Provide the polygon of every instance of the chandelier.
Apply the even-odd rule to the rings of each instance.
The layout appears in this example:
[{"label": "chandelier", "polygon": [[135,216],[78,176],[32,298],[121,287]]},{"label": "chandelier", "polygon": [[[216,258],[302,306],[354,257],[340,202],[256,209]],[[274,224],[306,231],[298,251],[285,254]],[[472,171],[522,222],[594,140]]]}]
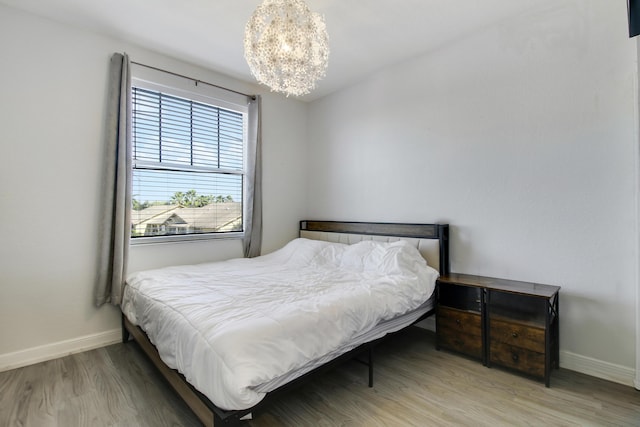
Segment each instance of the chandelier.
[{"label": "chandelier", "polygon": [[329,55],[328,36],[324,19],[320,14],[311,11],[303,0],[264,0],[255,10],[245,27],[244,48],[245,58],[252,73],[259,82],[268,86],[274,91],[296,96],[308,94],[315,87],[316,81],[325,76]]}]

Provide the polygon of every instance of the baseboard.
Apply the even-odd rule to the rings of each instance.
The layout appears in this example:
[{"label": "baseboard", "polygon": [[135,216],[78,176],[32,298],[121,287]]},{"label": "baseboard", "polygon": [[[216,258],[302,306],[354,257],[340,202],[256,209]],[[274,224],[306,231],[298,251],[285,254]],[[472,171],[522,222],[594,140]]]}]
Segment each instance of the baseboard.
[{"label": "baseboard", "polygon": [[635,379],[636,374],[634,369],[627,367],[610,363],[580,355],[566,351],[560,351],[560,367],[575,371],[595,377],[638,388]]},{"label": "baseboard", "polygon": [[116,329],[99,333],[31,348],[12,353],[0,355],[0,372],[54,359],[65,356],[90,350],[119,342],[121,341],[122,333],[120,329]]}]

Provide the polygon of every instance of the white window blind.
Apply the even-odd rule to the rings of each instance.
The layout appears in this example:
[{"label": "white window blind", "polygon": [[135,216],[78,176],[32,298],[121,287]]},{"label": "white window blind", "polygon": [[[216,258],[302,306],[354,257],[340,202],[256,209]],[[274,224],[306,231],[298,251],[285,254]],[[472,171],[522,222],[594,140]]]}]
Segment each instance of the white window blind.
[{"label": "white window blind", "polygon": [[245,135],[245,116],[243,112],[147,88],[134,86],[132,90],[133,109],[132,126],[133,149],[132,238],[139,237],[239,232],[243,231],[243,191]]}]

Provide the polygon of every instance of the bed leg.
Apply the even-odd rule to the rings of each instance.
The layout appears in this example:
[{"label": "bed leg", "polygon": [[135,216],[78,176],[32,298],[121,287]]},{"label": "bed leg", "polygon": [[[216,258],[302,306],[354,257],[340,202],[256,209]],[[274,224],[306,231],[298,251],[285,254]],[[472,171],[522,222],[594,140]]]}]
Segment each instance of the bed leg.
[{"label": "bed leg", "polygon": [[368,385],[371,389],[373,386],[373,346],[371,346],[370,348],[369,346],[368,356],[369,362],[368,360],[369,374],[369,381]]},{"label": "bed leg", "polygon": [[122,340],[123,341],[121,342],[126,343],[128,342],[130,338],[130,334],[125,324],[125,317],[123,313],[121,316]]}]

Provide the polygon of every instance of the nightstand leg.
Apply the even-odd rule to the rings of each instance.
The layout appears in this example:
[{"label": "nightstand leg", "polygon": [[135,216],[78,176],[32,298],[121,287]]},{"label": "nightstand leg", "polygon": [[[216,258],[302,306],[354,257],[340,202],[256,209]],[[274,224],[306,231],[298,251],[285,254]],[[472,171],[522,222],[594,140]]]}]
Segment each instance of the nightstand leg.
[{"label": "nightstand leg", "polygon": [[555,300],[555,319],[553,328],[554,334],[555,345],[554,352],[555,365],[556,369],[559,369],[559,347],[560,343],[559,330],[559,292],[557,292]]},{"label": "nightstand leg", "polygon": [[482,345],[482,361],[484,366],[491,368],[490,355],[490,335],[489,320],[490,316],[489,312],[490,302],[490,297],[491,293],[487,289],[483,289],[481,293],[481,313],[482,319],[481,321],[483,326],[482,329],[483,344]]}]

